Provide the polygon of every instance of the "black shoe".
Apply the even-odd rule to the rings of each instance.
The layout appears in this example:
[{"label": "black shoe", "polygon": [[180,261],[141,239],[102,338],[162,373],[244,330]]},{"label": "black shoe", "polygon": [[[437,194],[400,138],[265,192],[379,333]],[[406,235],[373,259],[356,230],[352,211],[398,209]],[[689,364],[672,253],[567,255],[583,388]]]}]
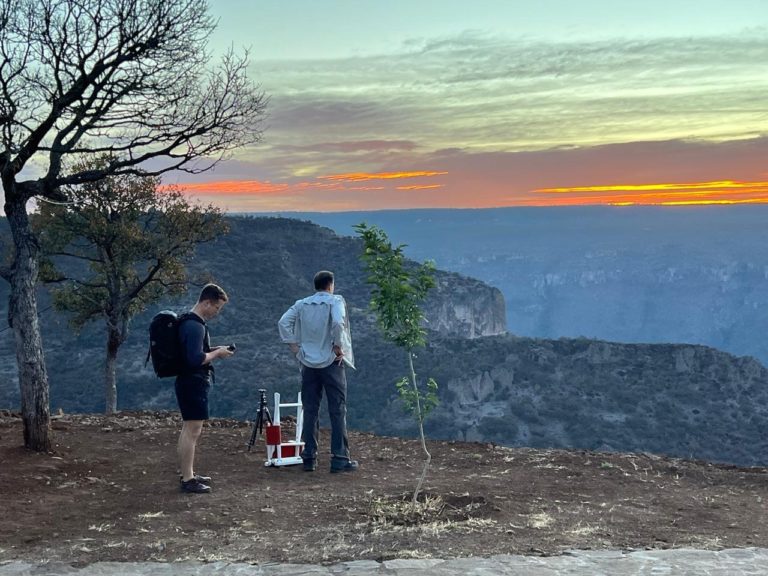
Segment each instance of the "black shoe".
[{"label": "black shoe", "polygon": [[193,478],[188,481],[181,481],[181,491],[189,493],[207,493],[211,492],[211,487],[199,481],[195,478]]},{"label": "black shoe", "polygon": [[[212,482],[212,478],[210,477],[196,474],[192,477],[199,482],[205,484],[209,484]],[[183,476],[179,476],[180,482],[183,482]]]},{"label": "black shoe", "polygon": [[311,472],[316,470],[317,466],[316,460],[304,460],[303,463],[303,470],[306,472]]},{"label": "black shoe", "polygon": [[359,466],[357,461],[350,460],[340,464],[331,464],[330,473],[348,472],[353,472],[358,470]]}]

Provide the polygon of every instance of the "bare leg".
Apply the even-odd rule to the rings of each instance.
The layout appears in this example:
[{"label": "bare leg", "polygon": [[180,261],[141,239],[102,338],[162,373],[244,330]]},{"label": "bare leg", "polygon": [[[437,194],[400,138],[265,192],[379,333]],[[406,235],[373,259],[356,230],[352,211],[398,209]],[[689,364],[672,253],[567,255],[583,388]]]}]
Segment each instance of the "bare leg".
[{"label": "bare leg", "polygon": [[182,477],[184,481],[191,480],[194,475],[193,468],[196,444],[201,434],[203,422],[202,420],[191,420],[184,421],[178,443],[178,453]]}]

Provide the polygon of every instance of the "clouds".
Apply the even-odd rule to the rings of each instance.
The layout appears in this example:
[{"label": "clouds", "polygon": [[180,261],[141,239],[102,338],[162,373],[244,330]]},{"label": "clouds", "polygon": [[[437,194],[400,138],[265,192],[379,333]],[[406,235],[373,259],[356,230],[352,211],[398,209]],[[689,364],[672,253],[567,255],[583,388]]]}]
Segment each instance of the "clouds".
[{"label": "clouds", "polygon": [[[768,31],[760,29],[737,36],[681,37],[548,42],[516,39],[498,34],[470,32],[436,38],[415,39],[397,46],[388,53],[357,57],[256,62],[253,70],[271,97],[270,123],[264,145],[238,154],[238,162],[217,167],[220,178],[245,177],[287,187],[268,198],[254,190],[260,208],[313,210],[451,206],[473,207],[560,202],[587,194],[584,190],[554,195],[541,190],[555,188],[724,181],[761,182],[768,130]],[[398,183],[381,178],[361,186],[345,181],[329,187],[328,176],[357,173],[377,174],[408,172],[448,173],[437,181]],[[602,189],[588,194],[597,203],[612,192]]]},{"label": "clouds", "polygon": [[332,174],[289,179],[281,184],[270,182],[233,182],[218,186],[214,183],[197,185],[190,190],[206,201],[214,201],[234,210],[285,211],[321,211],[387,209],[410,207],[490,207],[494,206],[647,203],[765,201],[768,196],[768,172],[764,160],[768,155],[768,138],[727,142],[681,141],[645,142],[518,152],[480,152],[462,149],[450,149],[409,155],[386,167],[401,170]]},{"label": "clouds", "polygon": [[[544,0],[534,3],[485,0],[476,5],[452,0],[328,1],[303,0],[254,4],[237,0],[217,0],[211,7],[222,21],[211,48],[252,45],[251,77],[271,96],[263,143],[243,149],[208,173],[166,175],[165,183],[188,184],[194,194],[226,203],[229,209],[309,210],[393,208],[421,206],[496,206],[555,201],[543,189],[623,185],[725,181],[765,182],[765,137],[768,133],[768,17],[763,0],[647,0],[639,4],[606,0]],[[328,175],[445,172],[423,179],[378,179],[359,182],[327,180]],[[560,200],[580,193],[557,194]]]},{"label": "clouds", "polygon": [[267,139],[278,144],[300,141],[407,140],[425,148],[468,147],[502,150],[539,149],[565,145],[590,145],[639,139],[704,138],[731,138],[740,133],[753,134],[768,127],[763,96],[768,90],[768,33],[740,38],[709,38],[569,43],[541,43],[516,41],[474,34],[426,42],[408,51],[362,58],[287,62],[263,81],[272,96],[272,124]]},{"label": "clouds", "polygon": [[[728,181],[754,183],[738,191],[760,196],[764,189],[768,126],[768,32],[758,30],[740,36],[681,37],[544,42],[480,32],[410,40],[385,53],[357,57],[258,61],[253,71],[271,97],[270,120],[263,145],[239,152],[235,160],[218,165],[216,172],[196,178],[191,193],[234,210],[356,210],[439,206],[472,207],[582,203],[651,202],[712,197],[701,192],[718,192],[733,199],[733,188],[698,188],[694,184]],[[661,184],[692,183],[694,187],[672,190]]]},{"label": "clouds", "polygon": [[319,179],[326,180],[348,182],[354,182],[376,180],[395,180],[439,176],[447,175],[449,172],[419,171],[412,172],[395,172],[373,173],[356,173],[340,174],[324,176],[318,176]]}]

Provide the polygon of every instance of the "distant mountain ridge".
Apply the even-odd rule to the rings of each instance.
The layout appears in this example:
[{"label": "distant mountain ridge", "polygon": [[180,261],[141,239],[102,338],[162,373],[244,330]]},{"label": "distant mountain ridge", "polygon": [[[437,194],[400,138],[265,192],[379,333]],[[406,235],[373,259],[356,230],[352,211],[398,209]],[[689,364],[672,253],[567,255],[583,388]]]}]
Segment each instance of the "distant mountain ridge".
[{"label": "distant mountain ridge", "polygon": [[598,207],[510,208],[471,210],[412,210],[348,213],[296,214],[347,235],[354,223],[364,221],[384,227],[395,242],[408,244],[406,253],[415,260],[434,259],[439,267],[473,277],[501,289],[506,301],[508,330],[515,334],[537,338],[584,337],[620,342],[705,344],[740,356],[751,355],[768,365],[768,206],[673,207]]},{"label": "distant mountain ridge", "polygon": [[[359,257],[362,241],[339,237],[330,230],[308,222],[277,218],[229,218],[230,233],[214,242],[199,247],[194,261],[190,263],[191,276],[208,276],[222,285],[230,296],[231,303],[211,325],[214,342],[237,342],[238,352],[235,361],[222,363],[217,370],[221,382],[234,380],[251,401],[245,405],[235,397],[226,399],[218,406],[219,414],[245,418],[255,402],[256,390],[261,384],[252,384],[251,371],[266,360],[258,376],[272,388],[296,388],[296,366],[279,340],[276,325],[278,318],[294,301],[314,292],[312,277],[318,269],[330,269],[336,273],[336,291],[346,298],[351,311],[353,340],[372,338],[377,348],[383,346],[368,308],[370,293]],[[101,411],[103,404],[99,386],[103,356],[103,326],[98,322],[89,325],[77,337],[68,329],[66,317],[50,309],[50,297],[45,289],[40,289],[39,298],[44,343],[49,370],[52,406],[71,411]],[[424,305],[429,328],[436,333],[469,339],[505,333],[506,329],[504,301],[498,290],[473,279],[437,270],[435,286]],[[174,408],[171,380],[158,381],[144,363],[147,341],[146,328],[152,315],[163,308],[182,311],[191,307],[197,295],[195,287],[184,297],[165,300],[134,318],[128,339],[119,352],[118,405],[128,407],[146,406]],[[0,407],[18,403],[17,377],[11,330],[0,333]],[[0,317],[7,317],[8,285],[0,282]],[[290,367],[290,378],[286,378],[286,365]],[[268,364],[277,359],[278,368]]]},{"label": "distant mountain ridge", "polygon": [[[426,306],[431,331],[429,347],[418,352],[416,370],[421,377],[433,376],[439,381],[441,405],[426,423],[431,437],[494,441],[500,444],[655,452],[751,465],[768,463],[768,374],[760,363],[750,358],[738,358],[703,346],[618,344],[583,338],[551,340],[506,335],[504,299],[498,289],[455,273],[438,273],[438,289]],[[358,256],[361,242],[308,222],[274,218],[230,218],[231,234],[199,249],[191,268],[209,273],[227,289],[232,301],[210,327],[214,344],[236,342],[239,350],[232,360],[219,363],[211,404],[213,415],[245,419],[254,417],[260,387],[294,396],[298,390],[298,367],[276,335],[276,320],[293,301],[312,292],[311,277],[318,268],[335,270],[338,290],[350,305],[357,370],[349,373],[349,423],[352,428],[388,434],[414,434],[414,427],[399,405],[393,383],[406,373],[403,352],[382,340],[367,306],[370,294]],[[49,310],[46,292],[41,290],[43,334],[50,376],[52,408],[73,412],[102,411],[101,380],[104,338],[102,326],[93,324],[76,337],[67,328],[65,318]],[[182,310],[192,305],[195,293],[162,303],[135,319],[131,334],[119,357],[118,408],[175,409],[172,380],[157,380],[145,365],[146,329],[151,314],[165,307]],[[18,406],[18,389],[11,331],[0,332],[0,407]],[[0,316],[6,317],[7,286],[0,284]]]}]

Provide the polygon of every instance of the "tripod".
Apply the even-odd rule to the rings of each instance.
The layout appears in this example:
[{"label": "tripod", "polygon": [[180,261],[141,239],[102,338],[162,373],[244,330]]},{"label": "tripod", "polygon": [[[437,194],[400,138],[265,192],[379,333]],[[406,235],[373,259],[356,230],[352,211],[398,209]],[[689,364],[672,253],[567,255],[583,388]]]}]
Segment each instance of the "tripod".
[{"label": "tripod", "polygon": [[266,389],[259,389],[260,397],[258,411],[250,438],[248,444],[248,451],[250,451],[256,440],[258,434],[262,434],[265,420],[268,424],[272,425],[273,423],[272,417],[267,406]]}]

